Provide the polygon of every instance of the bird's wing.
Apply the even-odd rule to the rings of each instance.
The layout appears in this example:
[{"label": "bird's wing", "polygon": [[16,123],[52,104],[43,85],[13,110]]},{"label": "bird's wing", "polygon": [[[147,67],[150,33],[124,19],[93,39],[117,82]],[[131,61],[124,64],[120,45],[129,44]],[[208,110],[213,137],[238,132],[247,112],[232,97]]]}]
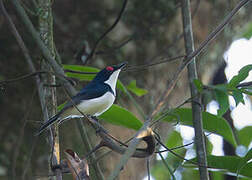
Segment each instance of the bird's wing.
[{"label": "bird's wing", "polygon": [[91,99],[97,98],[109,91],[110,92],[113,94],[113,92],[110,86],[106,84],[102,85],[94,85],[90,84],[92,85],[87,86],[81,90],[78,94],[72,97],[72,100],[67,102],[64,106],[62,110],[52,117],[42,125],[36,135],[38,135],[42,133],[43,131],[49,127],[54,123],[58,121],[61,114],[66,110],[74,105],[78,105],[81,101]]},{"label": "bird's wing", "polygon": [[101,96],[107,92],[109,91],[109,92],[113,93],[112,89],[107,84],[103,84],[106,86],[95,85],[91,87],[86,87],[81,90],[78,94],[72,97],[72,100],[69,100],[65,105],[61,111],[63,111],[74,105],[78,105],[81,101],[91,99],[97,98]]}]

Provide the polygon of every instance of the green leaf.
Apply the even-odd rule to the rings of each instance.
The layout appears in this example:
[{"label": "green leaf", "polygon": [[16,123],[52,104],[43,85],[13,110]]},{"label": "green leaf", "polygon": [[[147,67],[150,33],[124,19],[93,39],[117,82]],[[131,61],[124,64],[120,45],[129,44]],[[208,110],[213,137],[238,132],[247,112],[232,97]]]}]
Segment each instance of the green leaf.
[{"label": "green leaf", "polygon": [[250,39],[250,38],[252,35],[252,23],[248,23],[250,24],[247,24],[245,28],[246,28],[245,33],[243,33],[243,37],[247,38],[245,39]]},{"label": "green leaf", "polygon": [[224,177],[224,173],[220,171],[212,171],[211,174],[211,179],[216,180],[225,180]]},{"label": "green leaf", "polygon": [[237,107],[240,102],[244,104],[245,104],[243,97],[243,96],[242,92],[238,89],[232,91],[232,95],[236,103],[236,105]]},{"label": "green leaf", "polygon": [[114,104],[115,105],[112,105],[110,109],[105,112],[101,115],[98,117],[110,123],[115,125],[119,125],[124,127],[129,128],[136,130],[140,129],[143,123],[138,119],[129,111],[119,106]]},{"label": "green leaf", "polygon": [[185,180],[199,180],[199,175],[200,177],[199,172],[199,170],[195,169],[188,168],[184,169],[181,173],[182,175],[182,179]]},{"label": "green leaf", "polygon": [[176,157],[174,154],[170,153],[169,152],[166,158],[167,163],[171,165],[173,169],[174,170],[175,170],[180,166],[181,166],[184,160],[185,159],[182,159],[185,157],[187,150],[184,148],[180,148],[176,150],[176,154],[178,154],[178,155],[183,158],[181,158]]},{"label": "green leaf", "polygon": [[135,94],[140,97],[141,96],[146,95],[144,94],[148,93],[148,91],[144,89],[140,88],[136,86],[136,80],[133,80],[133,82],[132,80],[128,86],[126,86],[128,90],[129,90]]},{"label": "green leaf", "polygon": [[203,91],[203,86],[202,82],[198,79],[194,79],[193,81],[198,91],[201,92]]},{"label": "green leaf", "polygon": [[[90,67],[86,66],[74,65],[63,65],[64,70],[68,70],[84,72],[90,72],[94,73],[94,72],[96,73],[100,71],[98,68]],[[96,74],[84,74],[76,73],[66,72],[67,77],[75,78],[81,81],[90,81],[94,78]]]},{"label": "green leaf", "polygon": [[[239,168],[239,163],[243,161],[243,158],[236,156],[218,156],[208,155],[207,158],[208,166],[212,168],[208,170],[214,169],[218,169],[225,170],[232,173],[236,173]],[[243,176],[250,177],[251,179],[252,175],[252,163],[247,163],[246,166],[245,166],[240,170],[239,174]],[[195,159],[190,159],[193,161],[197,161],[197,158],[193,158]],[[187,162],[186,162],[185,164],[191,164]]]},{"label": "green leaf", "polygon": [[[232,129],[226,121],[226,120],[222,118],[215,115],[211,114],[207,112],[202,112],[202,114],[203,126],[204,130],[215,133],[221,136],[230,143],[236,147],[237,146]],[[177,108],[179,109],[175,109],[172,113],[172,115],[169,115],[165,116],[163,120],[168,122],[172,122],[177,117],[173,115],[176,114],[180,119],[180,123],[184,125],[193,126],[192,115],[192,109],[188,108]]]},{"label": "green leaf", "polygon": [[252,149],[250,149],[244,157],[243,157],[238,166],[237,174],[239,174],[241,170],[245,167],[252,158]]},{"label": "green leaf", "polygon": [[210,155],[211,154],[213,149],[213,145],[209,139],[210,138],[206,138],[206,149],[207,155]]},{"label": "green leaf", "polygon": [[248,87],[247,88],[243,88],[239,89],[243,92],[242,93],[252,96],[252,88]]},{"label": "green leaf", "polygon": [[229,102],[227,92],[223,92],[222,90],[214,90],[216,97],[216,99],[219,105],[219,109],[217,111],[217,115],[220,117],[228,110],[229,106]]},{"label": "green leaf", "polygon": [[64,106],[67,102],[63,102],[65,103],[60,104],[57,108],[58,111],[62,110]]},{"label": "green leaf", "polygon": [[178,132],[174,130],[175,131],[171,131],[173,132],[169,133],[167,140],[166,138],[166,146],[169,148],[175,148],[175,147],[183,145],[183,140],[179,132]]},{"label": "green leaf", "polygon": [[238,131],[237,133],[240,144],[246,146],[247,148],[252,141],[252,136],[251,134],[252,130],[252,126],[248,126],[246,127],[245,127]]},{"label": "green leaf", "polygon": [[[172,176],[171,175],[167,169],[162,161],[158,161],[152,166],[151,170],[151,174],[155,179],[159,180],[163,180],[172,179],[168,177]],[[170,169],[174,172],[177,168],[181,166],[184,160],[173,155],[174,154],[168,153],[167,157],[165,158],[166,164],[168,164]],[[181,148],[175,152],[181,157],[185,157],[186,151],[186,149],[185,148]]]},{"label": "green leaf", "polygon": [[170,174],[169,172],[165,167],[162,162],[158,162],[154,164],[151,168],[151,175],[157,180],[163,180],[172,179],[170,178]]},{"label": "green leaf", "polygon": [[252,64],[248,65],[247,65],[240,69],[238,75],[234,76],[230,81],[228,84],[229,89],[230,88],[233,88],[237,86],[240,82],[246,79],[249,74],[249,71],[252,70]]}]

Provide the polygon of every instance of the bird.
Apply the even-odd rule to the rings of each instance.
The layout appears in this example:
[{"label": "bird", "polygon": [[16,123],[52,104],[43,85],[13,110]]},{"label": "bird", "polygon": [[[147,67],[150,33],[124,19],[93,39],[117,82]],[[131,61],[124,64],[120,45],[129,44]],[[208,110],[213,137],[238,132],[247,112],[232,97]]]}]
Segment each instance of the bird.
[{"label": "bird", "polygon": [[83,117],[83,114],[88,115],[95,117],[99,116],[110,108],[114,102],[116,97],[116,85],[118,78],[119,74],[122,69],[126,64],[126,62],[116,65],[108,66],[97,73],[93,80],[90,82],[66,103],[62,109],[56,114],[50,118],[43,124],[41,126],[38,131],[35,135],[39,135],[53,124],[57,122],[59,124],[68,119],[77,118]]}]

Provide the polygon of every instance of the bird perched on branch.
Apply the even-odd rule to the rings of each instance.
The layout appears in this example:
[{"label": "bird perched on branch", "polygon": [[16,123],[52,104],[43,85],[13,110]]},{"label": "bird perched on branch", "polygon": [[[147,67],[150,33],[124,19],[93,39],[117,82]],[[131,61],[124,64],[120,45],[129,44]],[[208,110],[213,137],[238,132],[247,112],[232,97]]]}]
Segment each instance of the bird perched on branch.
[{"label": "bird perched on branch", "polygon": [[82,89],[81,89],[79,93],[71,98],[71,100],[66,103],[61,111],[60,111],[43,124],[36,135],[40,134],[46,129],[56,122],[60,123],[67,119],[79,117],[83,117],[83,114],[88,115],[94,116],[98,116],[105,112],[111,107],[115,100],[116,94],[116,85],[119,74],[121,70],[127,63],[123,63],[113,66],[109,66],[105,68],[98,73],[93,80]]}]

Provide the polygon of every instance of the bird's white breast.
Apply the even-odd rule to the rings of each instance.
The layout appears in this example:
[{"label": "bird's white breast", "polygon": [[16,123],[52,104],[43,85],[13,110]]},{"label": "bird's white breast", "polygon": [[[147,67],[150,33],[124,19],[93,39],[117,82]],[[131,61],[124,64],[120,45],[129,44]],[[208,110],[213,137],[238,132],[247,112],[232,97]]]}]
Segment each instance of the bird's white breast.
[{"label": "bird's white breast", "polygon": [[[82,113],[87,115],[98,116],[100,115],[110,108],[114,102],[115,98],[115,96],[110,92],[108,92],[104,94],[104,95],[97,98],[86,100],[81,101],[81,103],[77,105],[78,108]],[[63,114],[64,120],[67,116],[69,118],[73,116],[74,117],[82,117],[82,115],[75,107],[71,108],[65,112]]]},{"label": "bird's white breast", "polygon": [[104,83],[109,85],[111,88],[115,96],[116,96],[116,90],[115,90],[118,77],[121,70],[121,69],[116,70],[118,71],[113,72],[113,73],[109,78],[108,80],[104,82]]}]

